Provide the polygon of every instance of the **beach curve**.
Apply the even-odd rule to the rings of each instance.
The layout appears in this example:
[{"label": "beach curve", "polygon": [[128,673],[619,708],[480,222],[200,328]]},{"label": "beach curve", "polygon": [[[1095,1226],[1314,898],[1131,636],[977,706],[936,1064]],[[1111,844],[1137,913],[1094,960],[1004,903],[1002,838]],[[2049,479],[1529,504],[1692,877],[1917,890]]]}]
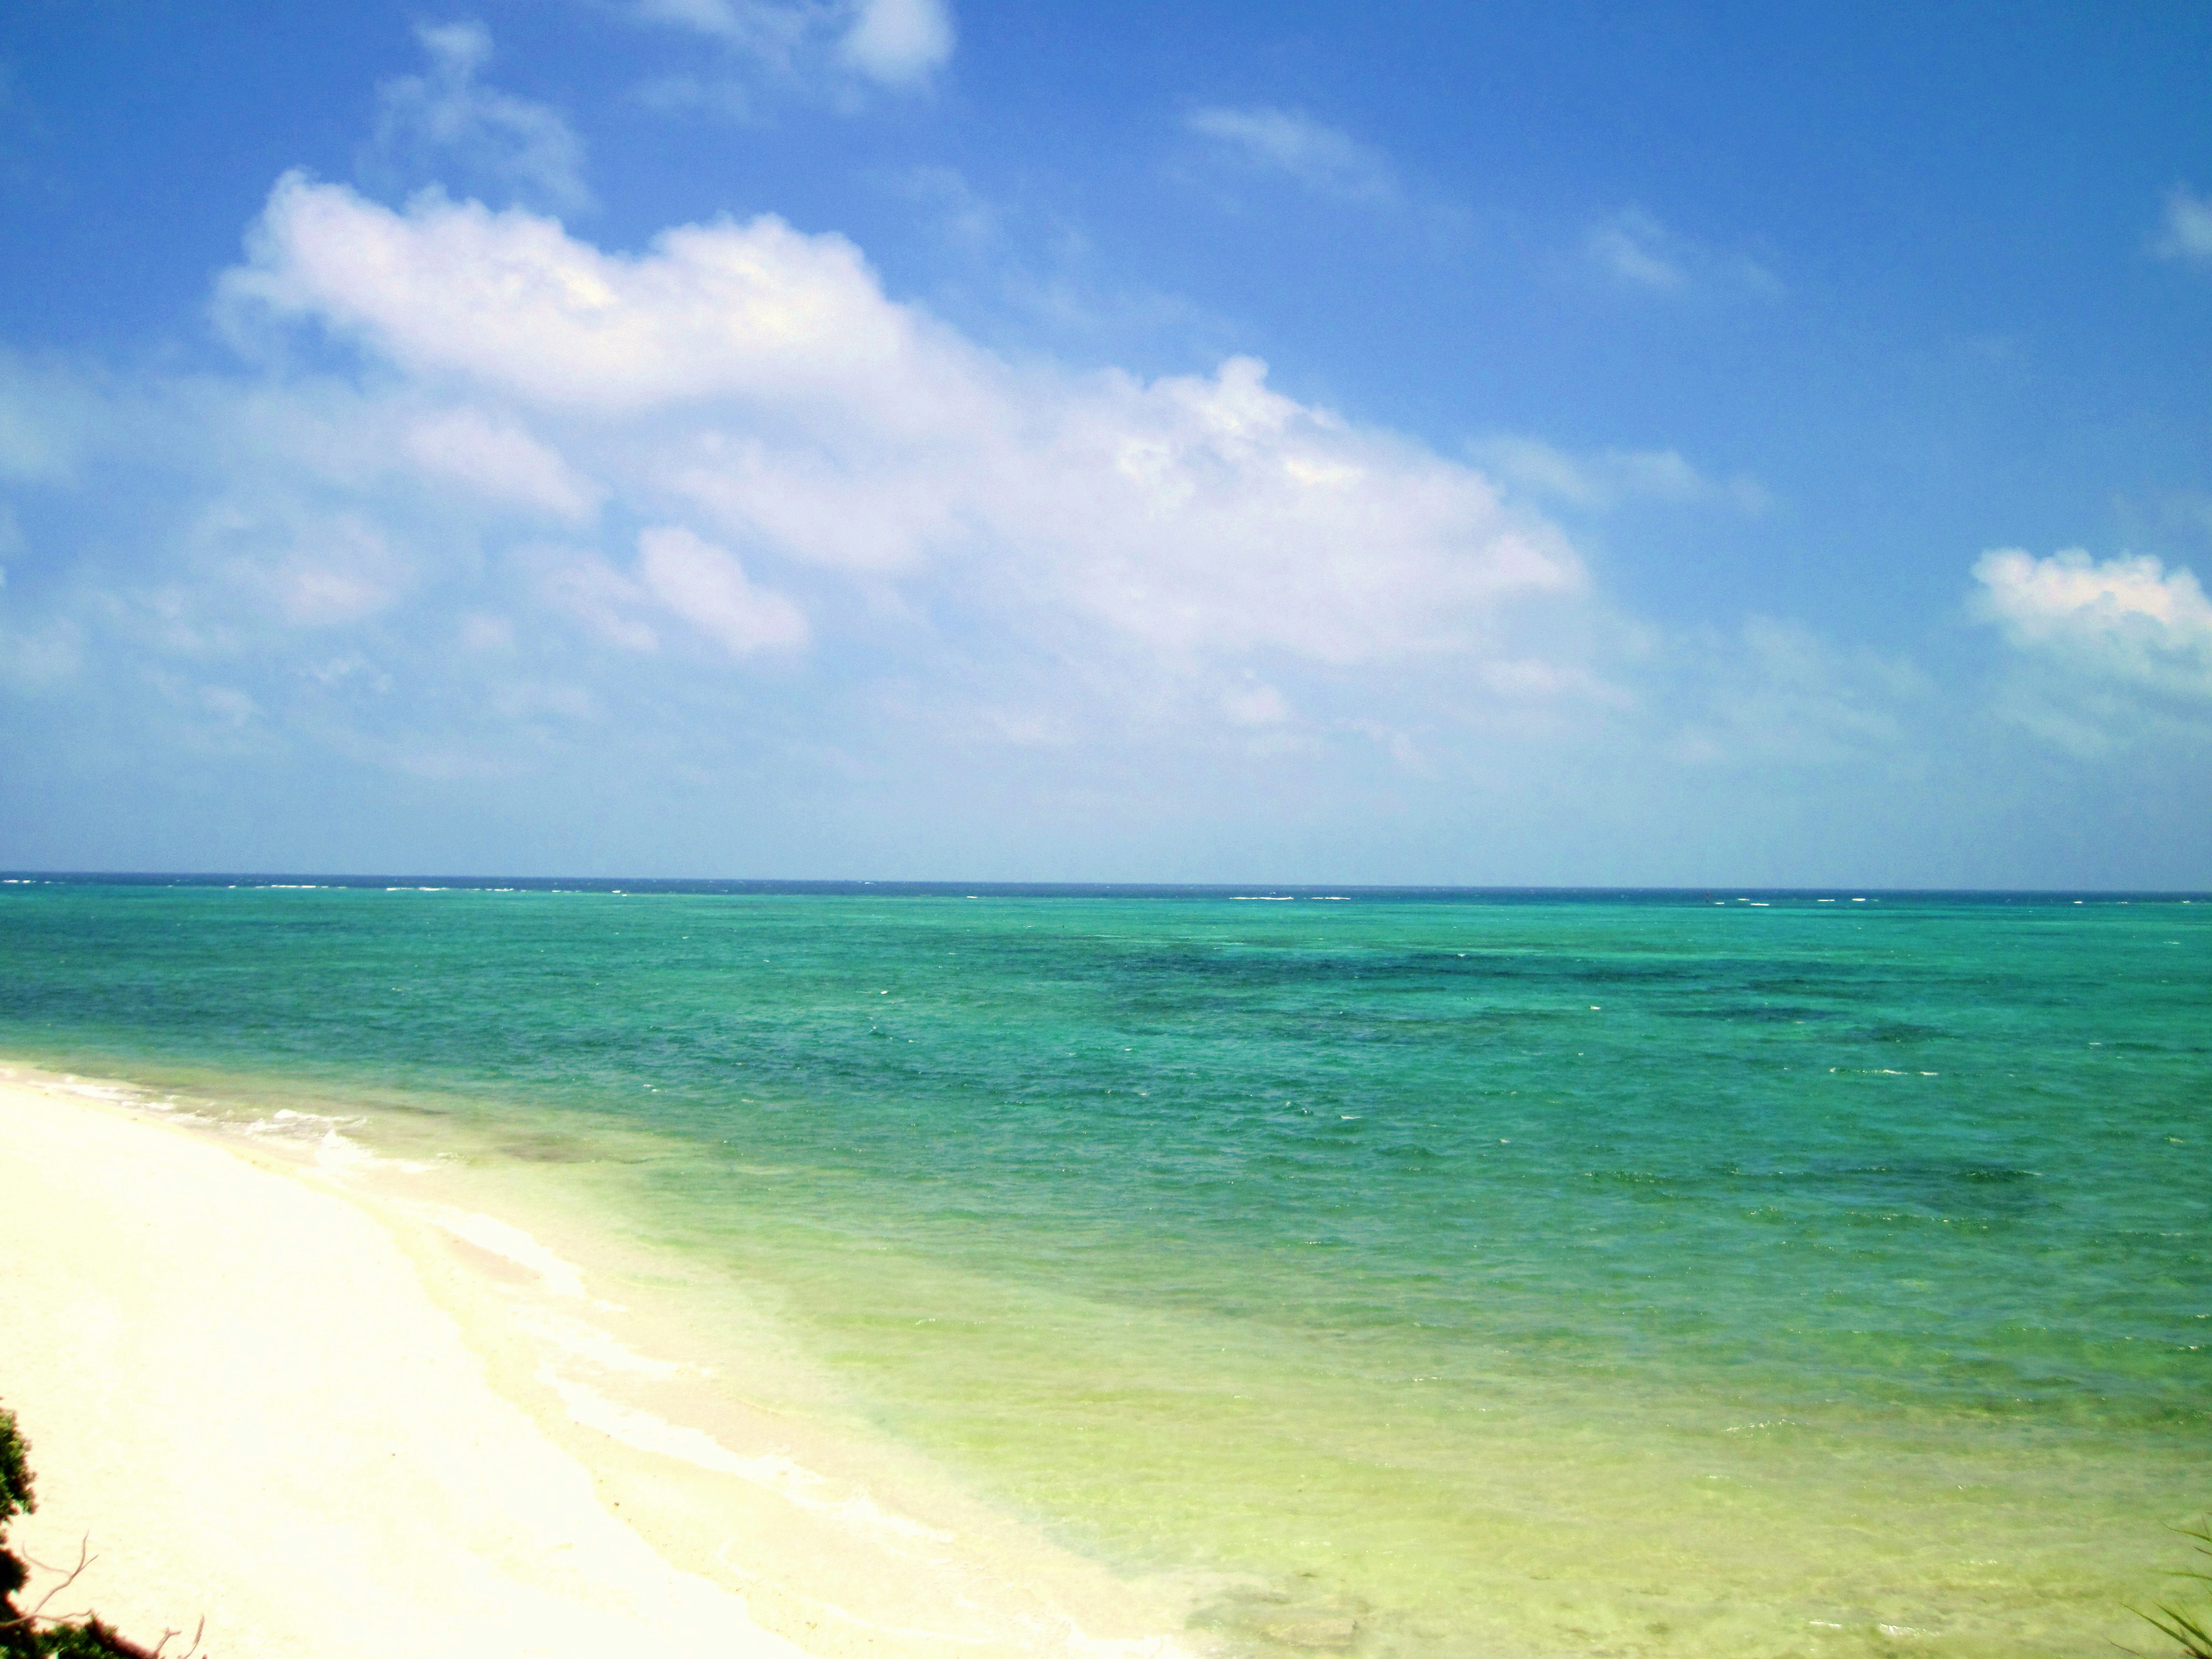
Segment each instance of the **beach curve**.
[{"label": "beach curve", "polygon": [[[757,1506],[727,1505],[716,1537],[670,1538],[666,1516],[713,1506],[700,1491],[633,1526],[623,1469],[587,1466],[591,1448],[637,1458],[641,1414],[547,1368],[545,1352],[579,1352],[576,1320],[546,1327],[545,1303],[588,1306],[569,1267],[504,1223],[367,1192],[354,1177],[364,1157],[333,1133],[302,1136],[303,1158],[288,1160],[265,1140],[166,1122],[123,1091],[12,1070],[0,1079],[0,1190],[8,1194],[9,1247],[0,1271],[0,1402],[18,1413],[39,1481],[39,1511],[17,1522],[15,1543],[40,1562],[66,1569],[85,1547],[92,1560],[46,1610],[57,1617],[88,1610],[149,1640],[205,1622],[204,1651],[228,1659],[287,1656],[686,1654],[762,1659],[1165,1649],[1163,1641],[1097,1641],[1058,1609],[1030,1604],[988,1625],[885,1618],[869,1595],[910,1613],[926,1600],[981,1609],[970,1565],[929,1547],[951,1536],[890,1513],[787,1460],[743,1458],[690,1431],[660,1425],[690,1468],[653,1477],[664,1487],[690,1476],[743,1476]],[[797,1543],[849,1556],[828,1575],[868,1594],[808,1598],[779,1567]],[[424,1241],[452,1237],[490,1267],[539,1281],[534,1308],[493,1276],[463,1273]],[[601,1372],[671,1369],[606,1340],[582,1350]],[[760,1520],[762,1504],[830,1530],[801,1540]],[[457,1273],[513,1328],[471,1318]],[[632,1426],[625,1447],[578,1401]],[[535,1399],[514,1380],[534,1366]],[[517,1330],[556,1339],[524,1348]]]}]

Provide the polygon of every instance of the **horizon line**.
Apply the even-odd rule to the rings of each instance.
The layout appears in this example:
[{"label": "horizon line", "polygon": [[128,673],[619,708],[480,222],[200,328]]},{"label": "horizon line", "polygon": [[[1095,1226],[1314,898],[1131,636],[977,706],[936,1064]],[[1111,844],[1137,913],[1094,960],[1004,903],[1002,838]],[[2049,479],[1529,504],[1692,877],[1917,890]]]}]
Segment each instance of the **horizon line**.
[{"label": "horizon line", "polygon": [[1211,894],[1251,889],[1290,896],[1443,894],[1496,895],[1711,895],[1719,893],[1818,896],[2212,899],[2212,889],[2035,886],[1929,887],[1842,884],[1765,884],[1752,883],[1397,883],[1238,880],[1179,881],[921,878],[675,876],[240,870],[44,870],[0,868],[0,883],[13,884],[49,882],[77,884],[234,884],[347,887],[430,884],[478,888],[504,884],[538,888],[567,885],[600,890],[712,888],[849,890],[871,888],[988,892],[1005,896],[1044,896],[1050,893]]}]

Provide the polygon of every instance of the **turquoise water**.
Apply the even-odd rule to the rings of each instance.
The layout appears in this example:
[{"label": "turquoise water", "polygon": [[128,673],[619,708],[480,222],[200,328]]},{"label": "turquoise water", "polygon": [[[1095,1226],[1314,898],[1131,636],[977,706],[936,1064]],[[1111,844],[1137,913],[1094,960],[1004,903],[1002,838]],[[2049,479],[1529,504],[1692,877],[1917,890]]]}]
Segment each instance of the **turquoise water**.
[{"label": "turquoise water", "polygon": [[44,882],[0,886],[0,1048],[22,1060],[246,1099],[309,1096],[366,1111],[369,1136],[561,1170],[633,1235],[750,1288],[886,1428],[1006,1506],[1126,1573],[1210,1572],[1192,1620],[1235,1650],[1426,1654],[2102,1653],[2142,1642],[2122,1604],[2156,1598],[2186,1554],[2163,1528],[2211,1505],[2212,902],[1951,895],[1352,893],[1273,899],[1179,891],[445,885],[441,890]]}]

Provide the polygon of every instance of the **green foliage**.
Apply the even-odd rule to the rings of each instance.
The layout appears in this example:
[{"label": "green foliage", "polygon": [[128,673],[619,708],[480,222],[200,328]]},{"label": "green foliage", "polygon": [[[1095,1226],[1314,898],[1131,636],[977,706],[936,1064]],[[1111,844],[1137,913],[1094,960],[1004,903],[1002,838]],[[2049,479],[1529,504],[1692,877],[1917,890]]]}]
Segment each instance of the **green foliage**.
[{"label": "green foliage", "polygon": [[7,1547],[6,1523],[18,1514],[34,1510],[35,1504],[26,1443],[21,1437],[14,1412],[0,1407],[0,1655],[9,1659],[36,1659],[43,1649],[29,1618],[16,1607],[14,1598],[27,1579],[27,1570],[23,1560]]},{"label": "green foliage", "polygon": [[36,1633],[37,1654],[43,1659],[143,1659],[149,1650],[119,1636],[112,1628],[95,1618],[48,1626]]},{"label": "green foliage", "polygon": [[27,1448],[19,1433],[14,1413],[0,1407],[0,1539],[4,1539],[5,1523],[16,1514],[35,1510],[32,1478],[27,1463]]},{"label": "green foliage", "polygon": [[[2153,1612],[2137,1613],[2180,1646],[2179,1659],[2212,1659],[2212,1630],[2207,1630],[2207,1620],[2212,1620],[2212,1611],[2191,1611],[2164,1602]],[[2183,1535],[2195,1540],[2199,1553],[2212,1557],[2212,1519],[2193,1527],[2175,1528]],[[2186,1571],[2174,1576],[2203,1583],[2212,1583],[2212,1573]]]},{"label": "green foliage", "polygon": [[150,1659],[149,1650],[128,1640],[96,1617],[64,1621],[46,1619],[35,1609],[21,1608],[14,1599],[27,1580],[27,1564],[7,1547],[6,1522],[19,1514],[35,1511],[33,1482],[27,1460],[28,1446],[21,1435],[15,1413],[0,1406],[0,1659]]},{"label": "green foliage", "polygon": [[37,1644],[33,1650],[44,1659],[110,1659],[112,1650],[87,1625],[70,1623],[51,1626],[37,1632],[33,1638]]}]

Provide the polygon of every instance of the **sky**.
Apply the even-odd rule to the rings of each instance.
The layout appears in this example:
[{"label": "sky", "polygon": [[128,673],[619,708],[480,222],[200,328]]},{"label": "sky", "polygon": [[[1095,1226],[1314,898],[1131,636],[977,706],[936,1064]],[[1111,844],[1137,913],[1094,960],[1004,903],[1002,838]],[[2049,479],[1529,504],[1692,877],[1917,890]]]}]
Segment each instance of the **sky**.
[{"label": "sky", "polygon": [[46,869],[1164,882],[2207,889],[2212,877],[2212,11],[2177,6],[1640,3],[998,5],[977,0],[489,0],[466,7],[17,0],[0,13],[0,867]]}]

